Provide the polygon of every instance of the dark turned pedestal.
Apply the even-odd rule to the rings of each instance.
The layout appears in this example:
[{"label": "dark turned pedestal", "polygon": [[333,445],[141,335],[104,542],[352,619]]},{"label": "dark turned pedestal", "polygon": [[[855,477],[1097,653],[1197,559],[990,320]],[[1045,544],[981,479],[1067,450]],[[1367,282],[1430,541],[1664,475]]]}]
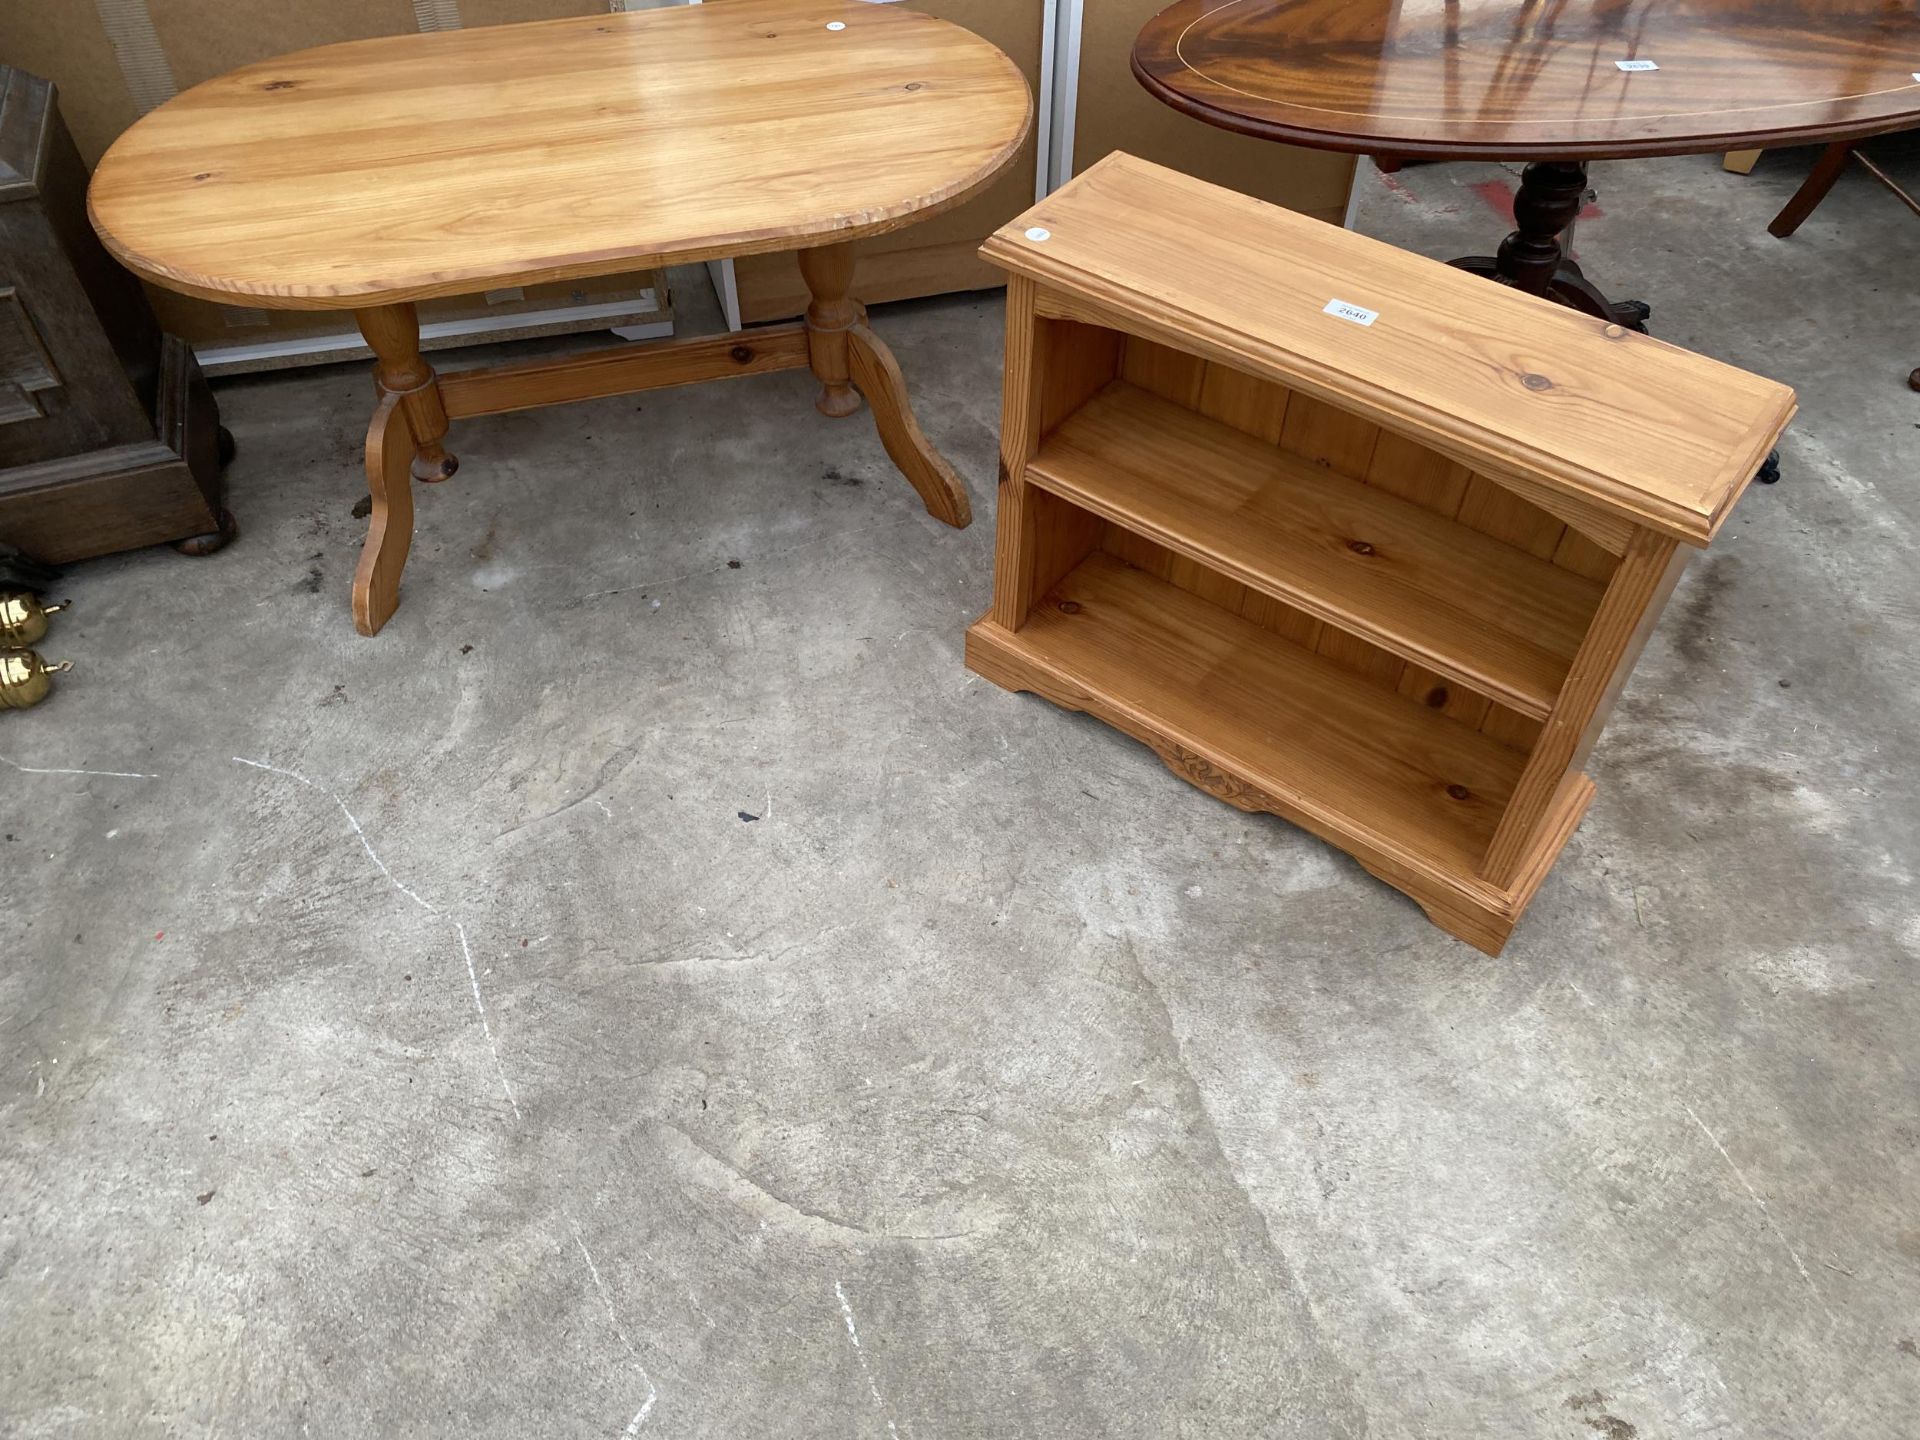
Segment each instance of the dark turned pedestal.
[{"label": "dark turned pedestal", "polygon": [[1587,163],[1580,161],[1537,161],[1526,166],[1514,204],[1516,229],[1504,240],[1495,256],[1464,257],[1451,262],[1454,266],[1516,288],[1522,292],[1547,298],[1643,333],[1651,311],[1643,301],[1610,301],[1565,252],[1563,237],[1573,225],[1588,195]]}]

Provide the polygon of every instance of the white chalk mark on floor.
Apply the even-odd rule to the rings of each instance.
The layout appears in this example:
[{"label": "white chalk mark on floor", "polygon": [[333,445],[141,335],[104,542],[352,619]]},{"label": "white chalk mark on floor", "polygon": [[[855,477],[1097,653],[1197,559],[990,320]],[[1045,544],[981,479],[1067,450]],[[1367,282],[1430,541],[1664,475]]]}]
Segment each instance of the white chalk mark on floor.
[{"label": "white chalk mark on floor", "polygon": [[473,998],[497,1076],[516,1119],[523,1118],[495,1041],[479,985],[464,925],[445,914],[396,877],[374,847],[357,818],[337,793],[297,772],[262,761],[236,756],[232,759],[237,763],[288,778],[329,797],[340,810],[371,862],[391,885],[427,914],[450,921],[457,935],[470,979]]},{"label": "white chalk mark on floor", "polygon": [[516,1119],[523,1118],[493,1035],[478,980],[465,927],[460,921],[453,921],[454,926],[458,934],[470,981],[473,998],[500,1083]]},{"label": "white chalk mark on floor", "polygon": [[1801,1257],[1775,1219],[1762,1196],[1757,1192],[1714,1133],[1689,1106],[1683,1103],[1683,1108],[1696,1125],[1708,1139],[1766,1219],[1767,1224],[1788,1254],[1804,1282],[1832,1323],[1838,1324],[1838,1317],[1827,1304],[1822,1293],[1811,1276]]},{"label": "white chalk mark on floor", "polygon": [[[500,1084],[517,1122],[525,1122],[496,1044],[464,923],[451,917],[399,880],[378,853],[357,818],[336,792],[295,771],[258,760],[235,756],[233,762],[291,779],[330,798],[339,809],[373,865],[388,882],[423,911],[452,925],[458,939],[469,979],[472,996]],[[655,1405],[658,1393],[633,1343],[619,1319],[595,1262],[570,1211],[565,1211],[568,1224],[614,1330],[647,1388],[646,1399],[623,1431],[627,1440],[638,1434]],[[533,944],[543,943],[550,937],[543,936]]]},{"label": "white chalk mark on floor", "polygon": [[887,1414],[887,1407],[872,1373],[859,1337],[852,1307],[841,1282],[837,1279],[834,1284],[834,1292],[838,1300],[849,1336],[876,1407],[881,1410],[890,1436],[895,1440],[899,1440],[898,1432],[893,1421]]},{"label": "white chalk mark on floor", "polygon": [[34,767],[22,765],[7,757],[0,755],[0,763],[5,763],[19,773],[45,775],[85,776],[107,778],[161,778],[157,775],[140,772],[117,772],[83,769]]},{"label": "white chalk mark on floor", "polygon": [[360,823],[337,793],[297,772],[260,761],[236,756],[232,759],[237,763],[286,777],[328,796],[337,806],[373,864],[390,884],[428,914],[439,916],[440,910],[396,878],[372,845]]},{"label": "white chalk mark on floor", "polygon": [[657,1391],[637,1350],[620,1319],[593,1257],[586,1245],[572,1213],[568,1210],[566,1217],[574,1239],[605,1309],[612,1329],[624,1347],[647,1389],[647,1397],[623,1433],[630,1438],[640,1430],[657,1400]]},{"label": "white chalk mark on floor", "polygon": [[700,1300],[694,1289],[690,1285],[686,1287],[689,1300],[697,1314],[702,1318],[708,1329],[717,1329],[717,1324]]}]

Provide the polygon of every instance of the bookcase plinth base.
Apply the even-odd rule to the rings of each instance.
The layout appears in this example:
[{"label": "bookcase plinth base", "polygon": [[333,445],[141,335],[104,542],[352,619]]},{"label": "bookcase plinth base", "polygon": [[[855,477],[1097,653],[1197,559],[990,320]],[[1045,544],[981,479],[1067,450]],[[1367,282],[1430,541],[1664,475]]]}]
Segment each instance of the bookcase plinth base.
[{"label": "bookcase plinth base", "polygon": [[1216,798],[1247,812],[1269,813],[1297,825],[1352,856],[1374,876],[1415,900],[1435,925],[1488,954],[1497,957],[1587,809],[1595,790],[1589,777],[1577,774],[1562,790],[1534,848],[1511,888],[1503,888],[1372,829],[1342,811],[1333,798],[1288,785],[1257,759],[1230,753],[1234,746],[1166,724],[1154,715],[1151,694],[1127,695],[1092,684],[1070,664],[1042,652],[1021,634],[983,618],[967,630],[966,667],[1006,690],[1033,693],[1061,707],[1087,713],[1149,746],[1176,775]]}]

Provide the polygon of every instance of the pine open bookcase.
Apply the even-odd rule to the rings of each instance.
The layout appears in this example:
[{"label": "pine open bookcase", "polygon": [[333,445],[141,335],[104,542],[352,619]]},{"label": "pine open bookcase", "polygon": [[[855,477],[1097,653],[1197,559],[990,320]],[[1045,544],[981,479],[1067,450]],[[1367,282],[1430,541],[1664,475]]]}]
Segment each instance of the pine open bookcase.
[{"label": "pine open bookcase", "polygon": [[1348,852],[1456,936],[1497,955],[1593,797],[1587,754],[1691,553],[1708,545],[1795,411],[1784,386],[1335,228],[1115,153],[991,238],[982,253],[1010,273],[996,572],[992,609],[967,632],[967,665],[997,684],[1090,713],[1151,746],[1178,775],[1237,807],[1283,816]]}]

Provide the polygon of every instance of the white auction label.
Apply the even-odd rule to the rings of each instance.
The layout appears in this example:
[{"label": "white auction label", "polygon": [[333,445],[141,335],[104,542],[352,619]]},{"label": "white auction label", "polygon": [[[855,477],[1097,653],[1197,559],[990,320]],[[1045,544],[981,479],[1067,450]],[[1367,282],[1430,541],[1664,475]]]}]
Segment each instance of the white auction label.
[{"label": "white auction label", "polygon": [[1031,227],[1024,232],[1027,239],[1036,243],[1042,243],[1051,239],[1051,231],[1042,227]]},{"label": "white auction label", "polygon": [[1643,59],[1616,60],[1616,67],[1623,72],[1636,73],[1657,71],[1659,67],[1654,61]]},{"label": "white auction label", "polygon": [[845,22],[837,21],[833,21],[827,23],[825,28],[833,32],[843,31],[846,27]]},{"label": "white auction label", "polygon": [[1378,312],[1338,299],[1332,299],[1323,309],[1323,313],[1341,318],[1363,326],[1370,326],[1378,319]]}]

